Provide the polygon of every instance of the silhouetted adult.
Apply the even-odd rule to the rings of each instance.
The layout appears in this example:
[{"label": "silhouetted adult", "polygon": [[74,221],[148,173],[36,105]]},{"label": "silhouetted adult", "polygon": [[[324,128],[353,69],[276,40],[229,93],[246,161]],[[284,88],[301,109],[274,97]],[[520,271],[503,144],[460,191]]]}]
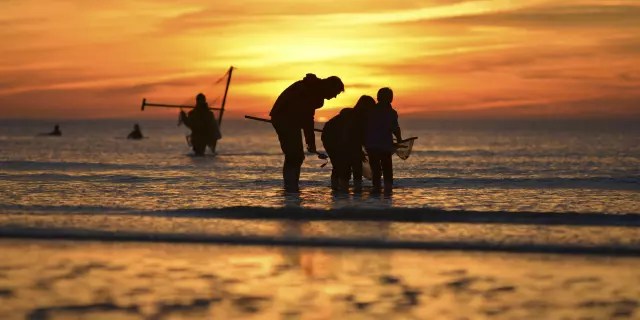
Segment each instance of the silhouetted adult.
[{"label": "silhouetted adult", "polygon": [[345,191],[348,190],[350,177],[353,173],[354,186],[356,190],[360,190],[362,185],[362,166],[363,154],[362,149],[364,142],[363,126],[364,116],[367,110],[373,108],[376,104],[375,100],[371,96],[363,95],[359,99],[354,108],[343,108],[340,113],[328,121],[325,125],[321,136],[324,147],[328,154],[332,163],[331,184],[332,189]]},{"label": "silhouetted adult", "polygon": [[56,124],[54,127],[54,131],[48,134],[50,136],[61,136],[61,134],[62,134],[60,130],[59,125]]},{"label": "silhouetted adult", "polygon": [[128,135],[127,139],[139,140],[144,138],[141,132],[140,128],[141,127],[137,124],[134,125],[134,130]]},{"label": "silhouetted adult", "polygon": [[286,192],[298,192],[298,188],[301,166],[304,160],[304,153],[301,130],[303,130],[307,146],[307,150],[312,153],[317,153],[315,142],[314,125],[315,110],[322,107],[325,99],[333,99],[344,90],[344,85],[339,77],[333,76],[322,80],[313,74],[307,74],[305,78],[294,83],[282,92],[276,101],[270,113],[272,124],[278,136],[282,150],[285,156],[285,160],[283,168],[283,178]]},{"label": "silhouetted adult", "polygon": [[209,108],[204,94],[201,93],[196,96],[196,106],[187,115],[184,111],[180,110],[180,119],[185,125],[191,129],[190,142],[196,156],[204,156],[205,151],[207,146],[209,146],[213,152],[217,143],[221,136],[218,124],[213,113]]},{"label": "silhouetted adult", "polygon": [[365,146],[369,159],[372,175],[373,193],[379,193],[381,188],[381,179],[383,174],[385,193],[391,193],[393,182],[393,174],[392,155],[395,151],[393,135],[400,141],[402,140],[400,128],[398,122],[398,115],[391,105],[393,98],[393,93],[391,89],[387,88],[383,88],[378,91],[377,95],[378,103],[366,113],[365,130]]}]

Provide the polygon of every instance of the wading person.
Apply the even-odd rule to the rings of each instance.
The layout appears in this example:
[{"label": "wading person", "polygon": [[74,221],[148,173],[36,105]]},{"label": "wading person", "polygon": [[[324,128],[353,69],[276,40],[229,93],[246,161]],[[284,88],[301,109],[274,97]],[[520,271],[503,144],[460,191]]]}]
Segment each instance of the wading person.
[{"label": "wading person", "polygon": [[221,137],[221,135],[218,124],[213,113],[209,108],[205,95],[201,93],[196,96],[196,106],[187,114],[183,111],[180,112],[180,119],[191,131],[190,142],[196,156],[204,156],[206,148],[208,145],[213,152],[215,149],[216,143]]},{"label": "wading person", "polygon": [[332,164],[331,181],[331,188],[334,190],[347,191],[349,186],[349,181],[353,174],[354,187],[357,192],[362,188],[362,169],[363,153],[362,149],[364,141],[363,122],[366,111],[374,107],[376,103],[372,97],[364,95],[358,101],[354,108],[343,108],[340,113],[331,119],[325,124],[321,138]]},{"label": "wading person", "polygon": [[393,93],[391,89],[387,88],[383,88],[378,91],[377,97],[378,102],[374,107],[367,111],[365,125],[365,146],[369,159],[372,175],[373,193],[379,193],[381,188],[381,179],[384,175],[384,189],[386,195],[392,193],[393,177],[393,171],[392,156],[395,151],[393,136],[395,135],[398,141],[402,141],[401,132],[398,122],[398,115],[391,105],[393,98]]},{"label": "wading person", "polygon": [[344,90],[344,85],[339,77],[333,76],[322,80],[313,74],[307,74],[305,78],[294,83],[282,92],[276,101],[270,113],[272,124],[278,136],[281,148],[285,156],[283,171],[283,176],[285,191],[290,192],[298,192],[301,166],[304,160],[304,151],[301,131],[303,130],[308,152],[317,153],[315,142],[314,123],[315,110],[323,107],[325,99],[333,99]]}]

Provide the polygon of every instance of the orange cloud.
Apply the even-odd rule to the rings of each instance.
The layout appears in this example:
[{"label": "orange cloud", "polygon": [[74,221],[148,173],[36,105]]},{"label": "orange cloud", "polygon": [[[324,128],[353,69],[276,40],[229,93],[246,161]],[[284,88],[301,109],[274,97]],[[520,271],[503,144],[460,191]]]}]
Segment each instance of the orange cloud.
[{"label": "orange cloud", "polygon": [[640,93],[636,89],[640,80],[640,27],[636,22],[640,7],[634,0],[576,0],[564,5],[548,0],[502,0],[364,1],[325,2],[237,0],[223,5],[204,0],[184,0],[97,1],[7,0],[0,18],[0,76],[0,117],[22,117],[75,118],[175,116],[175,110],[156,110],[142,115],[137,107],[143,97],[160,102],[183,103],[202,90],[216,97],[222,90],[211,85],[231,65],[237,66],[228,103],[230,115],[240,116],[242,112],[265,115],[281,90],[311,71],[322,77],[338,74],[346,84],[347,91],[317,113],[322,117],[332,116],[339,108],[352,105],[361,94],[375,95],[377,88],[390,85],[396,92],[395,106],[400,113],[414,117],[530,117],[634,116],[640,113]]}]

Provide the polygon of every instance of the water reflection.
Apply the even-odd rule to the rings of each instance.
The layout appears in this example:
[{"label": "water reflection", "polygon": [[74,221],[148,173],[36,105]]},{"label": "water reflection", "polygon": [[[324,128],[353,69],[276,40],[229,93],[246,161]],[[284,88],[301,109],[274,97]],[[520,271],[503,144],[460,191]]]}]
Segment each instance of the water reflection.
[{"label": "water reflection", "polygon": [[[59,318],[162,319],[188,319],[250,317],[265,319],[300,318],[377,318],[386,319],[409,318],[486,318],[489,314],[498,318],[551,318],[563,312],[577,318],[609,318],[613,313],[632,316],[638,312],[637,259],[593,256],[586,258],[574,255],[538,255],[522,254],[388,250],[361,250],[282,247],[255,247],[148,243],[84,242],[2,240],[0,246],[4,258],[0,263],[1,304],[0,314],[8,318],[55,319]],[[290,232],[305,234],[312,225],[293,222],[287,227]],[[368,225],[370,233],[383,234],[388,232],[388,224]]]},{"label": "water reflection", "polygon": [[301,208],[302,206],[303,201],[301,196],[300,193],[291,193],[282,191],[283,197],[283,207],[286,208]]}]

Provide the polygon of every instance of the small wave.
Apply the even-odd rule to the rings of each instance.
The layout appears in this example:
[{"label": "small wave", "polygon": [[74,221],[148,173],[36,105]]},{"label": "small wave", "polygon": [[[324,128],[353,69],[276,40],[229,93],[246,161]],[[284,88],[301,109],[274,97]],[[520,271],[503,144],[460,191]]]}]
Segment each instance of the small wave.
[{"label": "small wave", "polygon": [[9,169],[12,171],[26,171],[49,170],[58,170],[62,171],[67,170],[146,170],[152,169],[173,170],[187,170],[193,168],[193,166],[181,165],[159,165],[129,164],[105,163],[73,162],[58,162],[36,161],[0,161],[0,168]]},{"label": "small wave", "polygon": [[636,227],[640,226],[640,215],[634,214],[617,215],[598,213],[570,213],[516,212],[451,211],[429,208],[387,208],[383,209],[361,208],[344,208],[327,210],[299,208],[234,207],[233,207],[216,209],[185,209],[141,212],[140,214],[173,217],[200,217],[242,219],[258,219],[305,220],[316,220],[329,221],[333,220],[356,221],[377,221],[400,222],[429,223],[470,223],[495,224],[564,225],[587,226],[617,226]]},{"label": "small wave", "polygon": [[197,218],[230,219],[265,220],[331,221],[371,221],[394,222],[429,223],[497,224],[596,226],[640,227],[640,215],[636,214],[571,213],[536,212],[474,211],[454,211],[430,208],[380,208],[348,207],[328,210],[293,207],[256,207],[244,206],[221,208],[184,209],[143,211],[131,208],[119,207],[85,206],[39,206],[17,205],[0,205],[0,210],[13,214],[47,213],[63,215],[67,213],[84,214],[147,216],[174,218],[178,217]]},{"label": "small wave", "polygon": [[0,179],[10,181],[32,181],[45,182],[49,181],[68,182],[75,181],[92,182],[115,183],[147,183],[162,182],[181,181],[188,180],[189,176],[173,177],[154,177],[120,174],[86,174],[78,175],[55,173],[34,173],[30,174],[0,174]]},{"label": "small wave", "polygon": [[630,153],[618,152],[614,154],[596,154],[589,152],[569,152],[563,149],[556,152],[547,150],[543,152],[539,150],[521,149],[505,149],[495,150],[475,149],[453,150],[414,150],[411,153],[413,157],[440,157],[463,158],[491,158],[495,157],[502,158],[525,158],[534,161],[537,159],[551,159],[566,160],[570,159],[575,160],[583,160],[586,158],[602,160],[609,159],[618,159],[626,158],[632,160],[637,160],[639,155],[636,153]]},{"label": "small wave", "polygon": [[15,214],[51,213],[58,214],[76,213],[95,214],[112,214],[133,213],[133,208],[121,207],[93,206],[79,205],[81,206],[63,205],[46,206],[40,205],[30,205],[8,204],[0,204],[0,212]]},{"label": "small wave", "polygon": [[398,186],[407,188],[416,187],[424,188],[433,187],[450,187],[483,188],[491,187],[508,188],[543,189],[552,188],[581,189],[627,190],[640,190],[640,176],[629,176],[627,177],[599,177],[577,178],[448,178],[444,177],[428,178],[398,178],[394,179]]},{"label": "small wave", "polygon": [[489,157],[498,155],[500,152],[485,150],[478,149],[476,150],[414,150],[411,152],[412,156],[444,156],[461,157],[484,156]]},{"label": "small wave", "polygon": [[355,239],[323,237],[267,236],[245,236],[229,235],[172,233],[116,232],[87,229],[52,229],[11,227],[13,228],[0,228],[0,238],[39,239],[71,241],[98,241],[192,243],[198,244],[207,243],[242,245],[269,245],[305,247],[338,247],[380,249],[446,250],[465,251],[496,251],[520,253],[548,253],[565,254],[626,256],[635,257],[640,256],[640,247],[629,245],[599,245],[589,246],[554,244],[517,244],[493,242],[465,242],[427,241],[397,240],[373,238],[359,238]]},{"label": "small wave", "polygon": [[245,152],[247,153],[239,152],[234,152],[230,153],[223,153],[217,154],[217,157],[221,157],[234,156],[234,157],[241,156],[276,156],[283,157],[282,153],[278,153],[272,152],[274,153],[260,152]]}]

